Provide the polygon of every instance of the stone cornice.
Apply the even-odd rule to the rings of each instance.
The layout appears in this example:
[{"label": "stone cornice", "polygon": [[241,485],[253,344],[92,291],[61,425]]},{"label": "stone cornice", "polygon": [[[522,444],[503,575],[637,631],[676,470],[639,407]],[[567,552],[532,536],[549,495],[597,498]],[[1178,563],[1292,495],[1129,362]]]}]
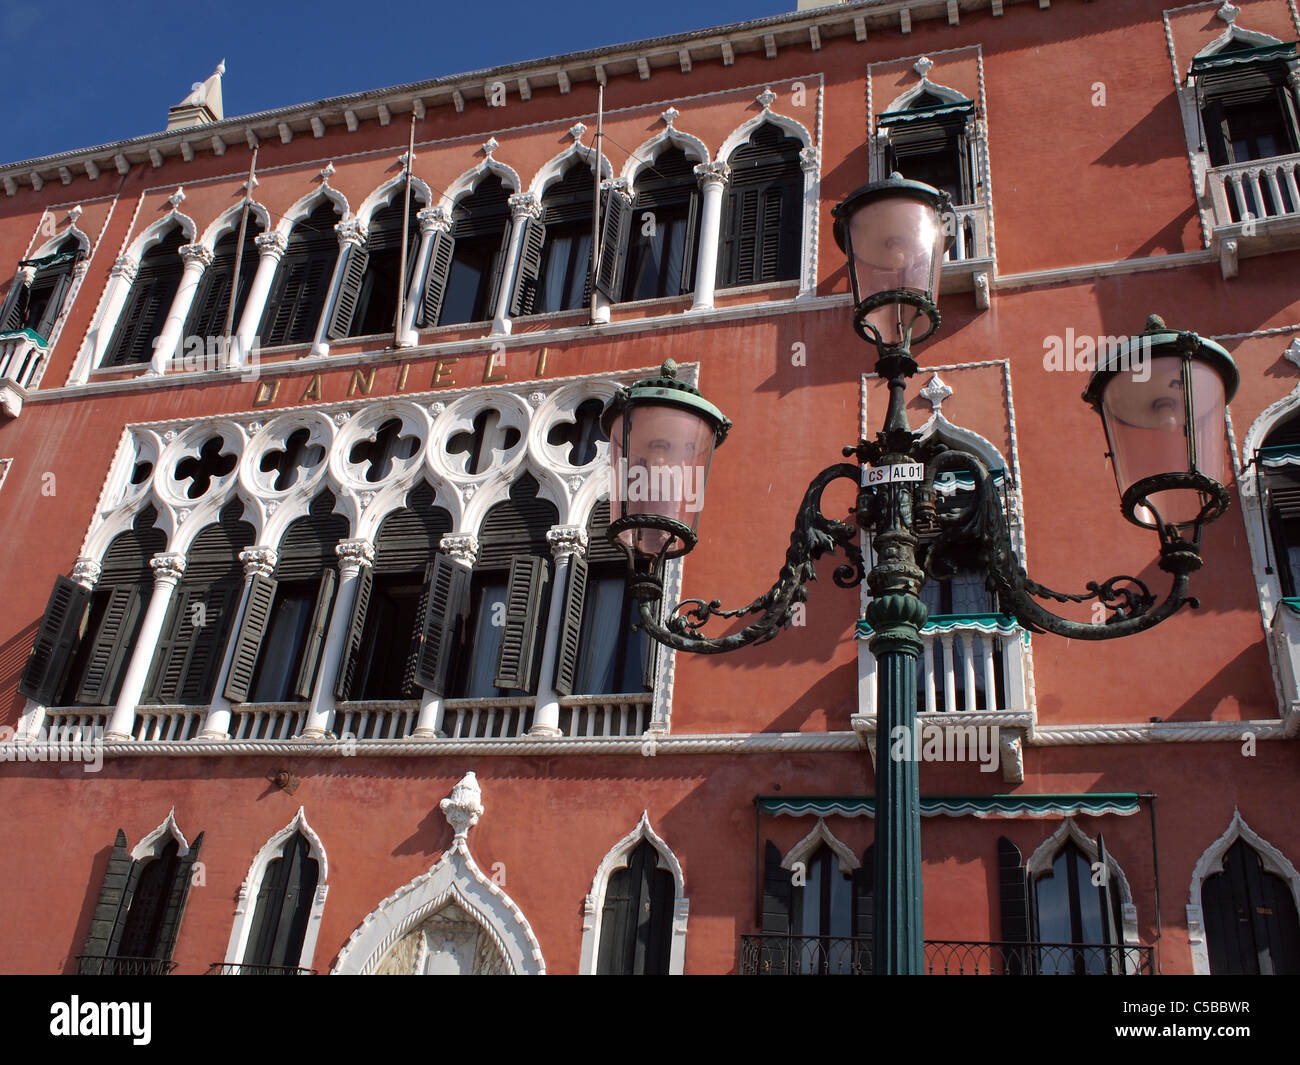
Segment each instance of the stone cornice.
[{"label": "stone cornice", "polygon": [[[10,197],[21,187],[41,187],[59,177],[59,167],[88,173],[88,163],[99,173],[152,162],[151,152],[163,158],[194,158],[198,152],[222,154],[227,146],[284,138],[284,131],[315,134],[313,124],[352,130],[370,118],[386,124],[394,116],[441,106],[464,110],[467,101],[484,99],[497,81],[528,99],[536,88],[557,86],[566,94],[574,83],[605,81],[610,77],[635,75],[639,81],[656,68],[690,73],[695,64],[718,61],[729,67],[737,54],[778,55],[781,49],[802,48],[814,52],[836,37],[865,41],[869,32],[894,31],[930,20],[952,21],[951,11],[988,11],[990,0],[950,0],[944,3],[917,4],[915,0],[859,0],[722,26],[522,62],[268,110],[203,125],[148,134],[116,142],[0,165],[0,179]],[[995,7],[1024,3],[1028,0],[993,0]]]}]

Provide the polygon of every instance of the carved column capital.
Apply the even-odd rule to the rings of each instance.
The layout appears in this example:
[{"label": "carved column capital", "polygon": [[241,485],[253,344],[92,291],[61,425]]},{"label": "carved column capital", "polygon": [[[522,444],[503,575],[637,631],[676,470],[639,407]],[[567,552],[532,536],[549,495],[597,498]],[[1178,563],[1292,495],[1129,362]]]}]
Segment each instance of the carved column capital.
[{"label": "carved column capital", "polygon": [[264,258],[270,257],[278,261],[283,255],[287,247],[287,238],[277,230],[256,236],[254,242],[259,251],[260,255]]},{"label": "carved column capital", "polygon": [[724,162],[707,162],[698,164],[693,168],[696,178],[702,189],[712,185],[725,188],[730,176],[730,167]]},{"label": "carved column capital", "polygon": [[129,283],[134,280],[138,271],[138,263],[129,257],[124,255],[116,259],[110,272],[110,278],[122,278]]},{"label": "carved column capital", "polygon": [[528,217],[541,220],[543,209],[539,199],[533,193],[520,193],[512,195],[508,198],[508,204],[515,220],[521,220]]},{"label": "carved column capital", "polygon": [[86,557],[79,557],[76,561],[72,570],[71,579],[88,590],[92,590],[100,578],[102,571],[101,563]]},{"label": "carved column capital", "polygon": [[197,243],[182,245],[179,249],[179,254],[185,266],[189,267],[197,262],[205,269],[210,265],[213,259],[213,252],[204,245]]},{"label": "carved column capital", "polygon": [[155,555],[149,560],[149,564],[154,573],[156,585],[165,584],[177,585],[184,574],[186,566],[186,555],[179,553],[160,553]]},{"label": "carved column capital", "polygon": [[479,550],[479,543],[476,536],[471,535],[444,535],[441,540],[439,546],[441,550],[458,563],[470,567],[474,566]]},{"label": "carved column capital", "polygon": [[367,239],[367,228],[359,220],[353,219],[348,221],[337,223],[334,228],[341,247],[350,245],[363,246]]},{"label": "carved column capital", "polygon": [[816,146],[806,146],[800,152],[800,166],[802,171],[806,173],[811,172],[816,172],[820,165],[820,149]]},{"label": "carved column capital", "polygon": [[239,554],[239,559],[243,566],[246,577],[259,576],[269,578],[272,574],[277,563],[278,557],[276,550],[270,547],[254,546],[242,550]]},{"label": "carved column capital", "polygon": [[374,545],[371,540],[362,538],[342,540],[336,545],[335,551],[340,561],[340,569],[346,569],[352,567],[359,569],[362,565],[369,566],[373,565],[374,557]]},{"label": "carved column capital", "polygon": [[452,222],[446,211],[440,206],[431,206],[420,209],[416,215],[422,235],[435,232],[450,232]]},{"label": "carved column capital", "polygon": [[551,547],[553,558],[558,561],[563,557],[576,554],[580,558],[585,556],[588,544],[588,538],[585,528],[578,526],[555,526],[548,530],[546,537],[548,543]]}]

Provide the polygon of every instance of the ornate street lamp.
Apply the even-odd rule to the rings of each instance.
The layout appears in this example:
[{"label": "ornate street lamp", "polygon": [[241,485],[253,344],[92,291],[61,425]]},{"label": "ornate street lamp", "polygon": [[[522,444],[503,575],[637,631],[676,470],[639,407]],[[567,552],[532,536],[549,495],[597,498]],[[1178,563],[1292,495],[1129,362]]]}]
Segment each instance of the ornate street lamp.
[{"label": "ornate street lamp", "polygon": [[[1030,580],[1014,551],[1000,498],[988,469],[974,456],[919,437],[907,425],[905,384],[917,369],[910,346],[934,334],[940,321],[936,297],[943,250],[952,237],[951,208],[944,193],[894,175],[857,191],[834,209],[836,240],[848,255],[855,304],[854,327],[877,349],[876,373],[887,380],[890,397],[884,425],[874,438],[843,449],[858,462],[833,464],[815,477],[805,492],[784,564],[773,587],[746,606],[726,611],[717,600],[686,599],[660,623],[664,563],[693,549],[709,463],[731,424],[699,392],[675,380],[676,365],[665,362],[661,375],[620,391],[605,414],[615,468],[609,536],[627,554],[630,589],[639,601],[642,625],[655,639],[678,650],[715,654],[766,641],[788,625],[821,556],[838,548],[848,559],[833,572],[835,584],[850,589],[865,579],[873,597],[867,610],[878,677],[877,736],[916,728],[916,667],[927,610],[918,593],[927,578],[949,576],[957,561],[983,569],[1003,611],[1029,630],[1094,641],[1125,636],[1150,628],[1196,600],[1187,593],[1190,575],[1201,567],[1201,529],[1227,509],[1224,408],[1239,383],[1235,366],[1223,347],[1150,318],[1146,330],[1104,358],[1083,396],[1101,415],[1126,517],[1136,525],[1158,531],[1160,568],[1172,575],[1170,592],[1160,605],[1144,583],[1131,575],[1088,584],[1085,593],[1059,593]],[[910,759],[893,760],[883,746],[877,758],[874,955],[877,973],[923,972],[918,765]],[[829,519],[820,510],[825,487],[843,477],[859,488],[853,523]],[[954,510],[936,508],[936,477],[962,471],[974,480],[973,498]],[[1039,601],[1101,603],[1107,616],[1102,624],[1085,624],[1056,616]],[[754,617],[744,629],[724,637],[706,637],[700,630],[713,618]],[[860,529],[870,535],[876,559],[867,573],[857,544]],[[865,466],[908,469],[902,476],[867,480]]]}]

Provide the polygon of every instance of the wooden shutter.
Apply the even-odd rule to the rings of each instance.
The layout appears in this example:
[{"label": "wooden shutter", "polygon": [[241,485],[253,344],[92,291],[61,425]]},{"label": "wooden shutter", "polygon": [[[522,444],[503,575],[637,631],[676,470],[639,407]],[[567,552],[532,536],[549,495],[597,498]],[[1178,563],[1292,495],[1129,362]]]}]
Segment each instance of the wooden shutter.
[{"label": "wooden shutter", "polygon": [[91,598],[91,593],[68,577],[58,576],[56,580],[18,687],[19,693],[47,706],[58,694],[80,639],[82,627]]},{"label": "wooden shutter", "polygon": [[573,694],[579,656],[584,606],[589,570],[586,560],[576,554],[571,556],[569,564],[569,577],[566,589],[562,618],[562,627],[558,642],[554,686],[556,693],[565,697]]},{"label": "wooden shutter", "polygon": [[460,632],[468,609],[471,577],[471,571],[445,555],[439,555],[431,566],[426,577],[428,588],[425,609],[420,622],[420,642],[413,679],[421,688],[437,695],[444,695],[448,682],[448,674],[453,652],[460,641]]},{"label": "wooden shutter", "polygon": [[242,589],[238,584],[220,583],[209,586],[207,590],[205,624],[197,628],[191,642],[182,680],[177,693],[178,701],[185,705],[205,705],[210,702],[230,627],[230,618]]},{"label": "wooden shutter", "polygon": [[524,221],[524,228],[519,260],[514,278],[509,307],[509,313],[512,318],[531,314],[535,303],[547,227],[538,219],[527,217]]},{"label": "wooden shutter", "polygon": [[766,840],[764,854],[764,873],[760,932],[772,939],[764,939],[760,955],[760,973],[785,975],[793,968],[790,964],[792,944],[788,938],[792,930],[793,884],[791,872],[781,867],[780,851],[773,842]]},{"label": "wooden shutter", "polygon": [[358,661],[365,629],[365,623],[372,591],[374,572],[371,566],[362,566],[357,580],[355,597],[343,657],[335,687],[335,697],[344,700],[352,698],[351,689],[358,666]]},{"label": "wooden shutter", "polygon": [[112,956],[111,946],[116,938],[120,939],[120,929],[133,863],[128,851],[125,833],[120,828],[116,835],[81,954],[97,957],[83,964],[81,972],[87,975],[100,975],[104,968],[103,956]]},{"label": "wooden shutter", "polygon": [[[244,965],[274,965],[274,949],[277,929],[280,922],[290,863],[283,855],[269,862],[265,870],[260,884],[244,957]],[[290,847],[299,838],[296,834],[289,842]]]},{"label": "wooden shutter", "polygon": [[679,291],[681,295],[693,292],[695,288],[695,275],[699,235],[698,227],[700,204],[700,197],[697,192],[692,192],[689,203],[683,250],[683,255]]},{"label": "wooden shutter", "polygon": [[356,244],[347,246],[340,285],[326,332],[327,337],[336,340],[350,336],[362,285],[368,264],[369,252],[367,248]]},{"label": "wooden shutter", "polygon": [[179,691],[185,676],[185,667],[197,629],[193,623],[197,612],[194,607],[200,607],[206,623],[207,585],[188,585],[183,581],[173,597],[168,619],[158,645],[152,673],[146,691],[150,692],[152,701],[168,704],[179,701]]},{"label": "wooden shutter", "polygon": [[[1032,941],[1031,928],[1028,878],[1020,850],[1007,837],[999,837],[997,844],[997,860],[1001,923],[1001,940],[1009,944],[1027,944]],[[1029,950],[1012,947],[1007,950],[1005,960],[1007,975],[1029,974],[1033,969]]]},{"label": "wooden shutter", "polygon": [[863,853],[861,866],[853,873],[853,909],[851,934],[853,938],[853,973],[858,974],[872,974],[874,962],[872,950],[874,931],[875,902],[874,897],[874,845],[869,845]]},{"label": "wooden shutter", "polygon": [[422,327],[430,328],[438,326],[454,256],[455,238],[450,232],[436,232],[432,238],[428,269],[424,284],[419,323]]},{"label": "wooden shutter", "polygon": [[66,270],[59,273],[53,283],[52,289],[39,322],[33,323],[33,327],[48,344],[52,330],[60,315],[63,305],[72,282],[72,274]]},{"label": "wooden shutter", "polygon": [[626,868],[616,872],[608,880],[602,908],[602,927],[598,954],[597,973],[604,975],[663,975],[668,973],[672,926],[673,886],[671,874],[657,868],[657,852],[649,840],[643,840],[630,857]]},{"label": "wooden shutter", "polygon": [[535,691],[537,676],[538,633],[544,632],[545,620],[541,615],[546,605],[544,596],[549,578],[549,567],[546,559],[535,556],[513,556],[507,589],[505,623],[494,683],[498,689]]},{"label": "wooden shutter", "polygon": [[300,960],[303,940],[318,876],[318,862],[309,856],[309,843],[300,833],[295,833],[286,844],[280,857],[269,863],[263,876],[244,959],[245,965],[298,967]]},{"label": "wooden shutter", "polygon": [[311,699],[317,671],[330,621],[337,575],[333,568],[327,568],[322,572],[311,624],[303,651],[300,667],[294,691],[299,699]]},{"label": "wooden shutter", "polygon": [[199,856],[204,836],[201,831],[191,845],[186,855],[180,858],[176,873],[169,888],[155,956],[164,961],[171,961],[186,906],[193,875],[193,867]]},{"label": "wooden shutter", "polygon": [[278,582],[273,579],[259,574],[252,578],[224,692],[225,698],[234,703],[247,702],[262,642],[266,632]]},{"label": "wooden shutter", "polygon": [[612,190],[606,199],[600,263],[596,284],[597,291],[612,302],[617,302],[621,295],[628,230],[633,216],[631,200],[619,190]]},{"label": "wooden shutter", "polygon": [[404,698],[418,698],[421,688],[416,678],[423,639],[423,626],[428,608],[430,590],[437,562],[427,565],[424,575],[423,586],[418,602],[403,677],[401,693]]},{"label": "wooden shutter", "polygon": [[2,308],[0,308],[0,330],[7,331],[13,331],[22,327],[28,295],[28,288],[17,274],[11,284]]}]

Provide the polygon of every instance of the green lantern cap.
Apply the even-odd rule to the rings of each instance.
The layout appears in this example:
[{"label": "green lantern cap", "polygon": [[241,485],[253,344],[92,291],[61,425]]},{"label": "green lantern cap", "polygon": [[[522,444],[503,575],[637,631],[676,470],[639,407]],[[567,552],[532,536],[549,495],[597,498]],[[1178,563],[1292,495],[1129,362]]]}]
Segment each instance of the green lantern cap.
[{"label": "green lantern cap", "polygon": [[704,417],[712,423],[715,431],[715,447],[722,444],[732,424],[713,403],[704,398],[699,390],[677,378],[678,364],[671,358],[662,363],[659,376],[638,381],[628,388],[620,388],[602,414],[601,426],[608,437],[614,419],[632,402],[655,402],[685,409]]}]

